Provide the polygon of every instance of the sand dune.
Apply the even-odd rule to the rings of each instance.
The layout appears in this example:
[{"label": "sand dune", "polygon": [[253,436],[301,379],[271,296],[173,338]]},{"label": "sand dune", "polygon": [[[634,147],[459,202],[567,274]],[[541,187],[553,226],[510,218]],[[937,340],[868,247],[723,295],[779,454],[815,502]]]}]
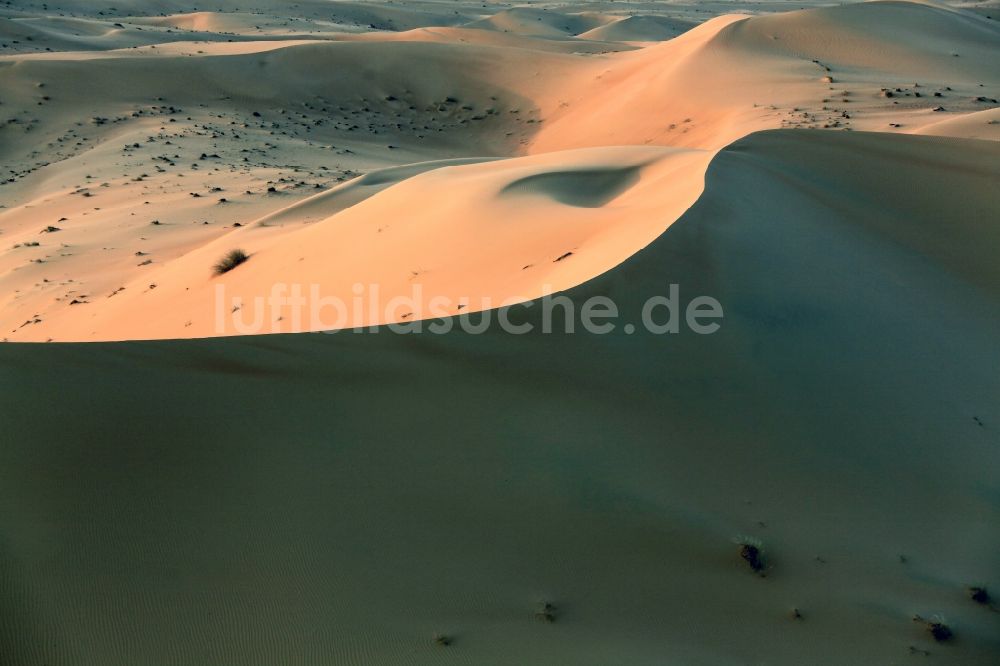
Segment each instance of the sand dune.
[{"label": "sand dune", "polygon": [[[316,664],[887,664],[994,666],[1000,653],[997,411],[1000,369],[1000,32],[996,2],[937,3],[557,2],[179,0],[21,0],[0,5],[0,330],[0,588],[0,665],[189,666]],[[725,310],[715,333],[698,335],[684,314],[703,295]],[[579,318],[598,301],[615,307],[610,333],[580,331]],[[654,331],[672,312],[678,333]],[[648,303],[672,295],[649,322]]]},{"label": "sand dune", "polygon": [[582,33],[577,36],[583,39],[591,39],[614,42],[639,42],[664,41],[675,37],[692,28],[695,24],[687,21],[654,16],[629,16],[602,25]]},{"label": "sand dune", "polygon": [[[93,323],[128,318],[112,294],[132,308],[139,293],[158,305],[181,289],[189,305],[175,310],[186,332],[171,324],[159,331],[139,316],[144,338],[212,334],[204,325],[207,282],[197,286],[180,277],[234,243],[248,243],[261,259],[272,242],[296,246],[286,227],[246,241],[230,227],[281,213],[289,223],[300,198],[374,170],[445,159],[552,154],[575,170],[572,150],[582,147],[663,146],[715,151],[751,132],[778,127],[881,130],[968,137],[989,137],[992,97],[1000,87],[995,25],[983,17],[935,6],[884,2],[753,17],[732,15],[715,18],[667,42],[630,52],[577,54],[575,45],[607,44],[570,37],[588,26],[638,22],[595,13],[567,15],[541,9],[512,10],[492,16],[491,29],[424,28],[353,35],[331,33],[312,41],[174,42],[146,48],[30,56],[0,70],[8,116],[1,152],[6,163],[20,165],[5,185],[7,209],[0,212],[9,246],[0,258],[8,297],[0,320],[10,340],[121,339],[135,333]],[[526,284],[519,274],[501,289],[493,266],[483,266],[489,277],[461,281],[470,298],[539,294],[548,283]],[[499,210],[487,196],[465,206],[451,206],[442,193],[420,207],[419,214],[448,217],[457,229],[469,228],[474,206],[483,206],[485,220]],[[280,275],[257,274],[252,286],[275,280],[309,283],[347,273],[293,269],[285,262],[254,261],[280,270]],[[204,12],[134,20],[211,31],[230,14]],[[304,222],[332,217],[352,198],[316,199]],[[410,216],[411,203],[400,194],[397,211],[369,206],[347,215]],[[652,226],[662,231],[693,199],[685,194]],[[405,271],[391,252],[392,264],[362,271],[367,281]],[[606,270],[629,254],[618,251],[593,269]],[[620,216],[605,218],[610,236],[618,234]],[[524,23],[515,33],[496,32],[514,20]],[[544,40],[524,26],[545,27]],[[682,182],[699,183],[697,167]],[[150,203],[129,210],[137,195]],[[419,185],[400,184],[404,192],[416,192]],[[641,234],[632,252],[649,241]],[[59,235],[39,234],[52,225]],[[332,202],[326,215],[318,201]],[[593,276],[577,270],[576,281]]]},{"label": "sand dune", "polygon": [[[473,165],[442,167],[408,179],[302,229],[307,205],[313,217],[345,206],[338,198],[322,195],[264,220],[264,228],[253,225],[230,232],[179,259],[146,270],[110,302],[93,309],[92,317],[80,317],[78,307],[66,307],[32,326],[32,334],[82,340],[170,338],[342,328],[403,321],[417,313],[444,315],[472,312],[531,299],[570,287],[609,269],[661,234],[699,195],[708,152],[652,148],[592,149]],[[328,308],[315,323],[291,316],[290,310],[263,312],[252,306],[255,295],[269,295],[276,276],[287,276],[287,285],[321,288],[322,297],[351,302],[356,285],[379,290],[359,317],[340,318]],[[210,267],[228,250],[238,247],[252,253],[252,261],[223,276],[213,277]],[[235,321],[226,310],[221,326],[217,309],[219,288],[245,309]],[[349,202],[358,198],[353,183],[343,186]],[[423,208],[412,208],[415,199],[429,202]]]},{"label": "sand dune", "polygon": [[[1,425],[16,444],[0,449],[4,575],[17,587],[4,600],[4,650],[14,664],[69,661],[79,664],[341,662],[600,663],[903,663],[992,664],[997,653],[996,614],[969,601],[964,585],[998,586],[995,480],[996,331],[1000,322],[995,262],[998,238],[980,214],[992,209],[997,145],[941,138],[786,131],[755,135],[721,152],[709,168],[704,195],[668,232],[617,269],[568,292],[576,304],[595,294],[611,295],[626,313],[673,281],[690,294],[715,293],[727,306],[726,326],[715,336],[608,335],[411,335],[347,333],[98,345],[7,345],[0,347],[5,401]],[[772,566],[765,579],[752,574],[738,557],[734,539],[760,538]],[[957,636],[951,644],[936,644],[911,615],[944,614]],[[558,609],[552,625],[531,617],[543,601]],[[538,308],[518,308],[514,320],[539,323]],[[447,649],[432,644],[435,631],[454,637]],[[58,405],[51,405],[50,377],[59,376]],[[870,201],[890,202],[885,217]]]},{"label": "sand dune", "polygon": [[338,39],[362,39],[368,41],[429,41],[451,43],[461,43],[509,48],[517,48],[577,55],[602,54],[633,50],[639,47],[630,43],[618,41],[602,41],[595,39],[566,39],[561,35],[553,37],[544,37],[536,35],[526,35],[468,27],[432,27],[396,33],[368,32],[353,36],[339,36]]},{"label": "sand dune", "polygon": [[469,27],[515,33],[520,35],[536,37],[563,37],[580,35],[614,20],[612,17],[591,13],[563,13],[546,9],[538,9],[527,7],[516,7],[511,9],[501,11],[486,18],[466,24]]},{"label": "sand dune", "polygon": [[453,25],[467,22],[483,15],[482,7],[455,6],[451,3],[430,2],[360,2],[329,0],[299,0],[293,5],[237,0],[210,0],[206,2],[192,3],[181,0],[118,0],[111,6],[96,10],[90,0],[59,0],[45,3],[28,1],[22,4],[24,9],[42,13],[42,6],[48,7],[50,12],[56,11],[73,16],[99,17],[116,21],[133,18],[167,19],[167,24],[182,29],[188,24],[185,15],[198,15],[209,21],[222,21],[224,25],[234,26],[245,17],[256,17],[255,25],[278,27],[294,26],[311,29],[330,25],[369,29],[394,30],[406,30],[429,25]]},{"label": "sand dune", "polygon": [[590,82],[581,79],[573,93],[565,93],[564,106],[546,113],[545,127],[533,140],[531,150],[541,152],[585,141],[590,145],[645,143],[717,149],[754,130],[781,127],[893,131],[896,125],[912,128],[940,121],[942,115],[982,110],[1000,87],[1000,28],[992,21],[953,10],[911,3],[876,2],[755,17],[726,16],[714,19],[672,40],[595,65]]},{"label": "sand dune", "polygon": [[921,134],[997,141],[1000,140],[1000,108],[993,108],[955,116],[918,128],[914,133]]},{"label": "sand dune", "polygon": [[183,30],[212,33],[237,32],[245,29],[255,22],[254,17],[215,12],[194,12],[161,17],[139,17],[130,19],[130,23],[163,27],[175,28]]}]

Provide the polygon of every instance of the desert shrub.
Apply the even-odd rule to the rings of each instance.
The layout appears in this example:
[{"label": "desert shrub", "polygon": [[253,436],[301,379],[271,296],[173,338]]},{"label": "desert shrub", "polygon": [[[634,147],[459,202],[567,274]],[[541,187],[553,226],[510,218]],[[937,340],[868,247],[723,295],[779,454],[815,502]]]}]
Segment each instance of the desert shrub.
[{"label": "desert shrub", "polygon": [[236,248],[230,251],[226,254],[213,266],[213,270],[216,275],[220,275],[229,272],[239,265],[247,261],[249,256],[244,250]]}]

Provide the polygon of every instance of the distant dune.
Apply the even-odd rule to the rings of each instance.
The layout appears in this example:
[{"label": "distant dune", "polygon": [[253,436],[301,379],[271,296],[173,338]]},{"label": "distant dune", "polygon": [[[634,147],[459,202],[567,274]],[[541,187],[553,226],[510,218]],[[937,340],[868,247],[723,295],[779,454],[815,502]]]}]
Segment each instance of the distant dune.
[{"label": "distant dune", "polygon": [[577,35],[581,38],[613,42],[630,42],[663,41],[673,38],[694,27],[694,23],[665,17],[649,16],[629,16],[602,25]]},{"label": "distant dune", "polygon": [[565,13],[525,7],[516,7],[467,24],[470,27],[514,33],[527,36],[548,38],[553,37],[564,37],[580,35],[615,20],[614,17],[591,13]]}]

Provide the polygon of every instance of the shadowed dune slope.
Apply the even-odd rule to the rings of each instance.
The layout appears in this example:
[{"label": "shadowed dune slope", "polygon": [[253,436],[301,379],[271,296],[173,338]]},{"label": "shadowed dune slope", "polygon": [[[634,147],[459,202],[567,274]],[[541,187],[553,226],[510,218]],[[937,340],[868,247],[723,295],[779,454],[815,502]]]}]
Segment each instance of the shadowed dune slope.
[{"label": "shadowed dune slope", "polygon": [[[993,665],[998,649],[997,616],[967,599],[966,584],[1000,588],[1000,503],[997,496],[1000,297],[997,286],[997,144],[930,137],[772,131],[751,136],[720,153],[709,167],[704,195],[669,231],[623,265],[568,292],[577,307],[590,295],[611,295],[632,322],[643,300],[680,284],[682,302],[702,293],[719,299],[727,315],[715,335],[571,334],[335,334],[85,345],[1,345],[0,482],[0,654],[14,666],[45,663],[111,666],[149,664],[465,663],[798,664],[892,663],[915,659],[961,666]],[[760,538],[770,567],[764,579],[748,571],[734,540]],[[956,640],[938,645],[911,616],[946,615]],[[512,308],[514,322],[541,323],[537,304]],[[543,601],[557,606],[552,625],[531,617]],[[454,637],[447,649],[432,644],[435,631]]]}]

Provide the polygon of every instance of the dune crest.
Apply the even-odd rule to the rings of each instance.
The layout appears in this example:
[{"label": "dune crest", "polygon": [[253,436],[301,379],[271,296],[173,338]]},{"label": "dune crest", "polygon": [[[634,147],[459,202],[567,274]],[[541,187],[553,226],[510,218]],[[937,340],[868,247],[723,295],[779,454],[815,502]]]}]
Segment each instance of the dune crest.
[{"label": "dune crest", "polygon": [[[236,229],[174,261],[149,269],[86,320],[54,314],[33,327],[32,335],[84,340],[138,339],[246,334],[242,321],[254,321],[254,297],[270,295],[274,284],[296,286],[306,295],[315,286],[320,297],[351,303],[360,284],[367,308],[358,316],[338,320],[327,310],[325,324],[292,317],[290,311],[270,311],[255,333],[272,333],[374,325],[403,321],[417,312],[427,317],[473,312],[526,300],[571,287],[614,266],[657,237],[697,199],[710,153],[650,147],[591,149],[437,168],[408,178],[321,219],[322,211],[342,206],[333,193],[322,194],[244,228]],[[229,249],[239,247],[250,253],[251,259],[231,272],[215,278],[209,268]],[[226,316],[219,326],[219,288],[226,295]],[[360,198],[353,183],[347,183],[343,196]],[[228,308],[241,304],[245,312],[230,318]],[[414,298],[419,301],[391,308],[392,301]],[[448,304],[435,309],[432,300],[443,300]]]}]

